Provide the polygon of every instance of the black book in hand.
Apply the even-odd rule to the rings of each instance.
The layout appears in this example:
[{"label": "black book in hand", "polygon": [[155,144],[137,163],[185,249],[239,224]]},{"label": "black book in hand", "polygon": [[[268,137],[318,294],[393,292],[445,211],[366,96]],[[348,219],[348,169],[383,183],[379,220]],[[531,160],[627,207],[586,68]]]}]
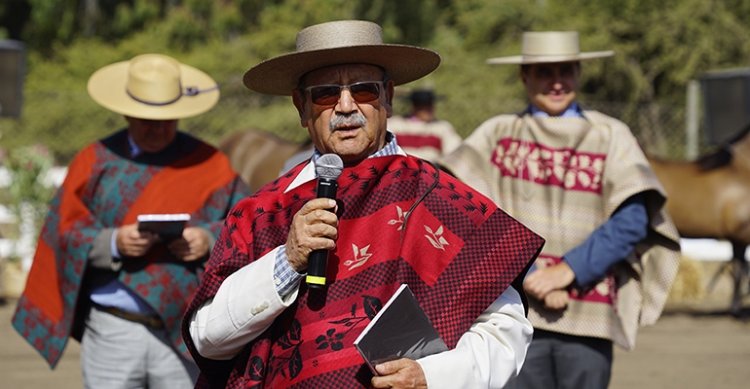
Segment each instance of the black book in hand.
[{"label": "black book in hand", "polygon": [[143,232],[146,231],[157,234],[165,241],[181,237],[186,224],[190,219],[190,215],[186,213],[182,213],[178,214],[142,214],[137,216],[138,224],[138,230]]},{"label": "black book in hand", "polygon": [[420,306],[408,285],[402,284],[399,288],[372,320],[353,343],[362,356],[372,372],[377,375],[374,366],[380,363],[402,358],[418,359],[433,354],[449,350]]}]

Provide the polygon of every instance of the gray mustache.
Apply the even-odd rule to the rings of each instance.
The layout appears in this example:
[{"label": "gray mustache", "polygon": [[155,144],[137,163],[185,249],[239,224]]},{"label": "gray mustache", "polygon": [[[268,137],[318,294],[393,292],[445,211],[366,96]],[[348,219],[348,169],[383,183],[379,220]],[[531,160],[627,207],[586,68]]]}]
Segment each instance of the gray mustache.
[{"label": "gray mustache", "polygon": [[336,115],[331,118],[329,125],[330,130],[333,131],[339,128],[354,127],[362,127],[366,125],[367,121],[363,114],[359,113],[354,113],[350,115]]}]

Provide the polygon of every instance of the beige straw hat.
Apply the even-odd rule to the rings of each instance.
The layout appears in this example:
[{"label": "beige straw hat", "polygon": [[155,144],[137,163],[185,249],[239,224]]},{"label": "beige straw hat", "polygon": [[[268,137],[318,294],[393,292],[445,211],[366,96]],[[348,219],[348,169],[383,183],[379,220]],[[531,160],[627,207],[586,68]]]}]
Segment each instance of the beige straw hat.
[{"label": "beige straw hat", "polygon": [[159,54],[142,54],[130,60],[108,65],[96,71],[88,80],[88,92],[92,99],[102,106],[114,112],[139,119],[167,120],[185,118],[208,111],[217,103],[220,94],[216,82],[205,73],[193,67],[181,63],[170,57]]},{"label": "beige straw hat", "polygon": [[313,70],[328,66],[344,64],[369,64],[379,66],[386,70],[396,86],[421,78],[436,69],[440,62],[440,56],[434,51],[414,46],[383,43],[381,27],[373,22],[356,20],[345,20],[324,23],[306,27],[297,34],[295,51],[266,60],[248,70],[244,76],[244,83],[248,88],[265,94],[282,95],[291,95],[303,75]]},{"label": "beige straw hat", "polygon": [[497,65],[500,64],[523,64],[546,63],[576,61],[592,59],[612,56],[615,52],[611,51],[580,52],[578,32],[573,31],[552,31],[548,32],[523,32],[522,41],[521,55],[491,58],[486,61],[489,64]]}]

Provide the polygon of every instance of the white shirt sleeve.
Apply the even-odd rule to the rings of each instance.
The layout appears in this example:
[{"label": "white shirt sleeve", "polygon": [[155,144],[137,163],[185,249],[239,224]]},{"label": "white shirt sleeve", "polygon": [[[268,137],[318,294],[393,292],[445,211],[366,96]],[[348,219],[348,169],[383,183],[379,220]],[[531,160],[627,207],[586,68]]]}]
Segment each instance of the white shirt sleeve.
[{"label": "white shirt sleeve", "polygon": [[246,345],[266,330],[281,313],[295,301],[299,290],[297,286],[284,300],[279,296],[276,286],[277,281],[274,276],[274,266],[277,248],[257,260],[239,269],[224,280],[213,299],[206,301],[192,316],[189,329],[191,337],[200,355],[214,360],[227,360],[233,358]]},{"label": "white shirt sleeve", "polygon": [[502,388],[509,380],[517,375],[523,364],[533,333],[533,327],[526,317],[520,296],[514,288],[509,288],[483,312],[467,332],[462,335],[454,349],[417,360],[424,372],[428,388]]}]

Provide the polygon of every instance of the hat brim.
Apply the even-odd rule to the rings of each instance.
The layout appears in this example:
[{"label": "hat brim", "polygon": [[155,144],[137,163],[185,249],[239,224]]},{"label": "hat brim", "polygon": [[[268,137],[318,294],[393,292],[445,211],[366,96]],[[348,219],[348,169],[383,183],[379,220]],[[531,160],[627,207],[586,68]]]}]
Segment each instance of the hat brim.
[{"label": "hat brim", "polygon": [[517,64],[555,63],[560,62],[580,61],[600,58],[609,57],[614,55],[614,51],[597,51],[595,52],[584,52],[573,55],[555,55],[535,56],[521,55],[501,57],[491,58],[486,60],[486,63],[492,65]]},{"label": "hat brim", "polygon": [[253,67],[246,72],[243,79],[245,86],[252,90],[262,93],[276,95],[291,95],[293,90],[298,86],[299,79],[305,74],[313,70],[329,66],[347,64],[369,64],[381,67],[387,71],[390,78],[396,86],[416,80],[430,73],[437,68],[440,62],[440,56],[435,52],[427,49],[406,45],[384,44],[382,45],[371,45],[340,47],[286,54],[266,60]]},{"label": "hat brim", "polygon": [[162,105],[155,105],[144,103],[134,99],[127,93],[126,86],[128,74],[129,61],[124,61],[105,66],[94,73],[89,79],[87,87],[88,93],[95,102],[107,109],[120,114],[140,119],[163,120],[181,119],[197,115],[210,109],[218,102],[220,95],[216,82],[207,74],[189,65],[180,64],[182,88],[193,87],[205,92],[199,93],[193,96],[183,95],[173,103]]}]

